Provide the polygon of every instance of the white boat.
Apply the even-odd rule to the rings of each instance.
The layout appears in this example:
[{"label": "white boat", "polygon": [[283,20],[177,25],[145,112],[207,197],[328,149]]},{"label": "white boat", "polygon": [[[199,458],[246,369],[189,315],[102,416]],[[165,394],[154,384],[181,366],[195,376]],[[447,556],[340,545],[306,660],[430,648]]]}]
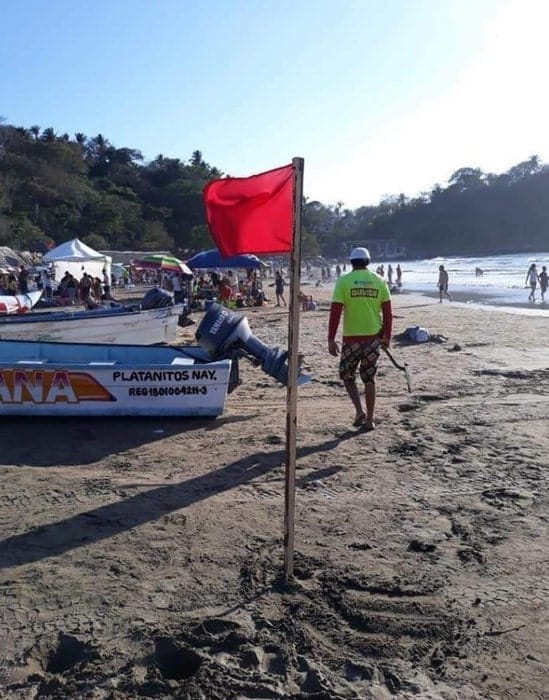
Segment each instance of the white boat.
[{"label": "white boat", "polygon": [[[88,340],[78,343],[16,340],[1,340],[0,345],[0,415],[125,416],[217,416],[223,412],[227,394],[239,385],[238,357],[244,357],[261,366],[264,372],[283,384],[288,382],[288,353],[277,348],[270,348],[252,334],[246,318],[214,304],[206,313],[195,333],[199,346],[161,346],[89,342],[89,325],[81,321],[74,324]],[[151,311],[166,311],[178,309],[172,306]],[[125,314],[121,312],[111,316],[120,320]],[[136,316],[146,313],[135,310]]]},{"label": "white boat", "polygon": [[38,302],[42,295],[42,290],[35,290],[25,294],[11,295],[0,295],[0,314],[21,314],[30,311]]},{"label": "white boat", "polygon": [[210,361],[205,351],[196,346],[182,347],[40,342],[6,341],[0,343],[0,415],[68,416],[218,416],[223,412],[227,393],[238,385],[238,361],[227,359]]},{"label": "white boat", "polygon": [[48,311],[0,317],[0,340],[30,340],[48,342],[135,344],[148,345],[158,343],[169,343],[175,340],[179,318],[184,312],[184,305],[176,305],[144,310],[139,307],[118,306],[84,311]]}]

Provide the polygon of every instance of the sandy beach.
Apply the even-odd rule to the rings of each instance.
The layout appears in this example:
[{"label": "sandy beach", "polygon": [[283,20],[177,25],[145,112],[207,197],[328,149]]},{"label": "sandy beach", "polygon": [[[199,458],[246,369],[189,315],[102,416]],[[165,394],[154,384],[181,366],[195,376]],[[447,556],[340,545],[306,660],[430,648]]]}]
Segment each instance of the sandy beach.
[{"label": "sandy beach", "polygon": [[[301,313],[300,348],[313,381],[299,390],[295,555],[295,583],[282,584],[286,390],[259,369],[241,362],[242,385],[229,397],[224,415],[216,420],[27,420],[8,418],[1,420],[0,608],[0,697],[10,699],[68,699],[184,698],[210,700],[270,698],[423,698],[453,700],[468,698],[546,699],[549,686],[549,534],[547,456],[549,452],[549,317],[510,314],[404,294],[394,297],[394,334],[414,324],[446,337],[446,342],[393,346],[395,358],[410,365],[414,391],[408,395],[403,375],[384,358],[379,362],[377,430],[366,432],[352,428],[353,409],[338,378],[337,363],[325,350],[329,291],[315,288],[318,310]],[[287,310],[270,306],[246,311],[252,331],[265,343],[286,346]],[[180,342],[192,339],[196,325],[180,330]]]}]

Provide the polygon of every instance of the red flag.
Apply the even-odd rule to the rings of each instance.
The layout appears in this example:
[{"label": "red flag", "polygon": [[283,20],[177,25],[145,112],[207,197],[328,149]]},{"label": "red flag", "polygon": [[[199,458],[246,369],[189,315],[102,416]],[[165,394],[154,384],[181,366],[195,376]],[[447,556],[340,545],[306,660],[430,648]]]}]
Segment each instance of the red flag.
[{"label": "red flag", "polygon": [[293,164],[245,178],[225,178],[212,181],[205,186],[203,193],[207,220],[210,231],[222,256],[227,257],[243,253],[281,253],[291,251],[293,227]]}]

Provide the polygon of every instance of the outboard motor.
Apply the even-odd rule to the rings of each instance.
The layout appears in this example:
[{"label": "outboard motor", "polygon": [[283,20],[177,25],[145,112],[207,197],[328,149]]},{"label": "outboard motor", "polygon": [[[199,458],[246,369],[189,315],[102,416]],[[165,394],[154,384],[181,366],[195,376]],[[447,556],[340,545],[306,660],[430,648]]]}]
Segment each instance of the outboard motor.
[{"label": "outboard motor", "polygon": [[[215,303],[209,308],[196,331],[196,338],[202,348],[214,359],[230,358],[236,354],[247,356],[256,364],[261,364],[262,370],[282,383],[287,384],[288,380],[287,351],[283,351],[278,348],[270,348],[252,334],[246,317],[235,313]],[[311,378],[299,372],[298,383],[302,384],[307,382]]]}]

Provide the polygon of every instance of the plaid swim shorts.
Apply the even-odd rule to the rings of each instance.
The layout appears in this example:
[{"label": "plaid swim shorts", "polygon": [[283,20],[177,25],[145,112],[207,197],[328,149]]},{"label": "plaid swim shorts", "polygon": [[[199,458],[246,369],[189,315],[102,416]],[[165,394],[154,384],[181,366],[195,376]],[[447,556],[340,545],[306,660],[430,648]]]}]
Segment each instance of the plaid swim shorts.
[{"label": "plaid swim shorts", "polygon": [[342,381],[355,380],[357,367],[361,364],[359,372],[361,380],[365,383],[370,383],[374,381],[375,376],[377,369],[377,363],[380,353],[380,339],[375,339],[372,341],[347,343],[343,342],[341,352],[339,368],[339,375]]}]

